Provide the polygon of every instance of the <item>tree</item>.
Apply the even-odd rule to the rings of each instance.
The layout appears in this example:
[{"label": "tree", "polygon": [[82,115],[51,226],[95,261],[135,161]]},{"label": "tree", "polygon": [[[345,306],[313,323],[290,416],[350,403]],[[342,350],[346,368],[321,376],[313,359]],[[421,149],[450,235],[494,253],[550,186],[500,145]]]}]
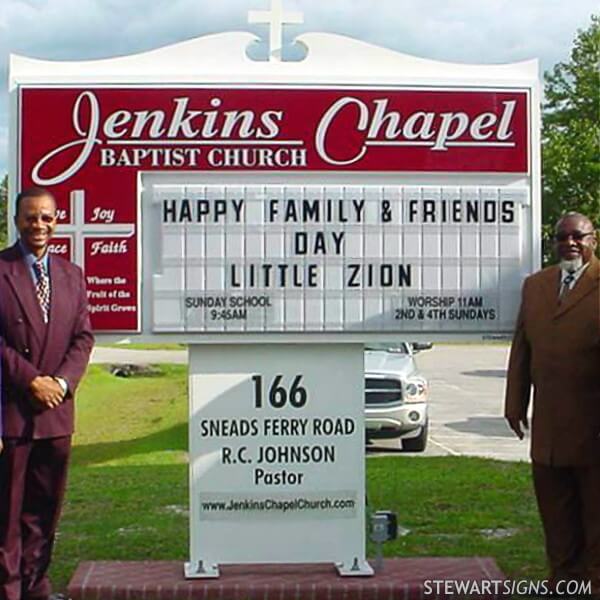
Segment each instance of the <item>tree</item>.
[{"label": "tree", "polygon": [[8,175],[5,175],[0,184],[0,249],[6,247],[8,234],[7,227],[8,201]]},{"label": "tree", "polygon": [[[579,30],[575,38],[569,61],[557,63],[552,70],[545,73],[545,102],[543,107],[542,156],[543,231],[545,242],[549,241],[555,221],[566,211],[578,211],[590,217],[596,226],[600,228],[600,74],[599,70],[600,50],[600,16],[592,16],[591,24],[586,30]],[[550,258],[550,253],[546,252],[544,257],[547,262]]]}]

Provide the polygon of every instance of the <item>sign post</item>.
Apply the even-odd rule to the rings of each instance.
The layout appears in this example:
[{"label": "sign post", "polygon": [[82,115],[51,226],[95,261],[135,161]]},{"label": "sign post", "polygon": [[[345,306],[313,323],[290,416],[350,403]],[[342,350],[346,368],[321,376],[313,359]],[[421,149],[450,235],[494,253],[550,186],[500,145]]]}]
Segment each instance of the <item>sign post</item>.
[{"label": "sign post", "polygon": [[186,577],[218,576],[217,564],[238,563],[307,563],[334,562],[341,575],[372,575],[373,571],[365,559],[365,503],[363,351],[359,344],[299,344],[292,347],[266,343],[257,347],[194,345],[190,352],[190,466],[191,560],[186,566]]},{"label": "sign post", "polygon": [[[304,61],[282,61],[281,25],[301,21],[301,15],[284,13],[280,1],[273,0],[269,61],[251,61],[245,52],[256,37],[239,31],[212,35],[135,56],[84,62],[47,62],[12,55],[10,66],[11,191],[35,185],[48,187],[58,199],[59,230],[51,249],[85,267],[93,325],[100,339],[190,344],[190,452],[191,544],[188,577],[217,576],[219,564],[234,562],[335,562],[343,575],[372,574],[365,557],[363,381],[362,344],[372,342],[507,337],[513,329],[522,279],[540,265],[540,181],[539,86],[537,61],[503,65],[452,65],[408,56],[338,35],[311,33],[297,38],[309,51]],[[252,22],[266,21],[262,13],[252,15]]]}]

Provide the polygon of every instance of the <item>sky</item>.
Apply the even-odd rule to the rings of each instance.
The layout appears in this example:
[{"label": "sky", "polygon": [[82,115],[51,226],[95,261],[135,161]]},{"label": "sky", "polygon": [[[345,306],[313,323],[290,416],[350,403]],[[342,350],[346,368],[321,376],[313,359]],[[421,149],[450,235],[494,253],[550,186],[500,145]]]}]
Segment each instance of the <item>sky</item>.
[{"label": "sky", "polygon": [[[284,44],[290,44],[297,34],[319,31],[341,34],[409,54],[442,61],[489,64],[503,63],[538,58],[543,71],[568,58],[577,29],[588,27],[598,0],[283,0],[284,10],[303,12],[304,24],[285,27]],[[8,55],[12,53],[48,60],[87,60],[136,53],[216,32],[237,30],[250,31],[266,39],[269,35],[267,25],[249,25],[247,19],[248,10],[267,10],[271,0],[224,0],[209,2],[202,0],[0,0],[0,177],[8,170],[8,103],[7,99]]]}]

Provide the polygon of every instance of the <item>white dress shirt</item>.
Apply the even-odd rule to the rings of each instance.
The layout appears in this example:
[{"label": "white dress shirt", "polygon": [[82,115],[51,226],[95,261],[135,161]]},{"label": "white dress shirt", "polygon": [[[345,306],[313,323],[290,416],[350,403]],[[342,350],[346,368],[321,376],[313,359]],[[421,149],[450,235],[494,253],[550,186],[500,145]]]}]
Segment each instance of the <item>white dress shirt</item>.
[{"label": "white dress shirt", "polygon": [[[581,276],[584,272],[587,267],[588,267],[589,263],[586,263],[577,270],[572,272],[565,269],[561,267],[561,284],[559,294],[559,299],[568,291],[572,290]],[[571,275],[572,277],[571,283],[565,283],[565,279]]]}]

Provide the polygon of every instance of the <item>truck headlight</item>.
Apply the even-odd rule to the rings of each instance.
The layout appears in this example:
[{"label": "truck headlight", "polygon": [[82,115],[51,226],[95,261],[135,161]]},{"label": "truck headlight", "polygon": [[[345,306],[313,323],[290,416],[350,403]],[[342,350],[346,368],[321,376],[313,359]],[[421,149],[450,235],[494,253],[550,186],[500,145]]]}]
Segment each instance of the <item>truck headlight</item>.
[{"label": "truck headlight", "polygon": [[424,401],[427,393],[427,384],[425,380],[421,379],[412,379],[407,381],[404,389],[406,402],[420,402]]}]

